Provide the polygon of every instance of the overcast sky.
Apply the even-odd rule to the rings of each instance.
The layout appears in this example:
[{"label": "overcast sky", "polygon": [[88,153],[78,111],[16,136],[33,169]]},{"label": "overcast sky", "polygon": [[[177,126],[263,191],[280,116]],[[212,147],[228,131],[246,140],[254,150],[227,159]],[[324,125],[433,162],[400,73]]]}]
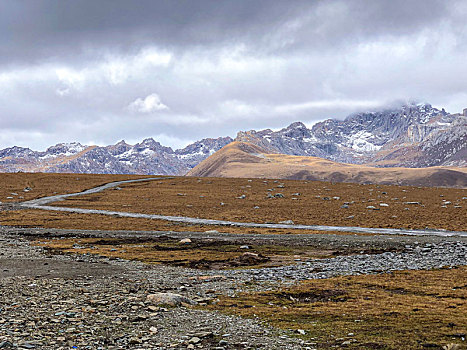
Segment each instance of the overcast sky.
[{"label": "overcast sky", "polygon": [[165,0],[88,0],[18,0],[0,1],[0,149],[16,145],[41,150],[55,143],[77,141],[86,144],[110,145],[122,139],[132,144],[150,136],[164,144],[177,148],[204,137],[233,136],[240,130],[283,127],[298,119],[309,125],[329,117],[342,118],[353,112],[368,110],[398,100],[413,100],[427,102],[451,112],[458,112],[467,106],[467,0],[328,0],[324,1],[234,0]]}]

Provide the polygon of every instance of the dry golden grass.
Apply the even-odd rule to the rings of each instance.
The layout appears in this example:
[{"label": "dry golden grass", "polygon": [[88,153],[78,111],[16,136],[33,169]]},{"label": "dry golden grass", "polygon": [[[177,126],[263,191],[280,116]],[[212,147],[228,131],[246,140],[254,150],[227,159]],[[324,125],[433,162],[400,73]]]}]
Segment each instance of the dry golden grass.
[{"label": "dry golden grass", "polygon": [[[62,206],[123,211],[141,213],[196,217],[200,218],[262,223],[292,220],[297,224],[376,227],[393,228],[467,230],[467,202],[467,190],[450,188],[426,188],[380,185],[367,185],[310,181],[215,178],[178,177],[174,179],[124,185],[121,190],[109,190],[96,194],[71,198],[54,205]],[[286,198],[267,198],[268,194],[282,193]],[[443,200],[452,202],[445,208],[441,207]],[[340,208],[345,202],[350,203],[348,209]],[[380,210],[369,210],[366,206],[373,206]],[[406,202],[420,202],[420,205],[406,204]],[[389,207],[381,207],[379,203],[387,203]],[[246,199],[239,199],[243,194]]]},{"label": "dry golden grass", "polygon": [[[297,224],[376,227],[391,228],[439,228],[451,230],[466,230],[467,204],[467,189],[429,188],[320,182],[314,181],[212,178],[177,177],[172,179],[124,185],[122,190],[109,190],[97,194],[70,198],[53,205],[143,213],[262,223],[292,220]],[[27,210],[20,212],[1,212],[0,224],[6,225],[66,228],[81,228],[118,230],[190,230],[200,232],[217,228],[212,226],[177,224],[159,220],[129,219],[100,216],[95,221],[96,215],[87,215],[64,213],[51,213]],[[127,175],[26,174],[0,174],[2,183],[0,195],[5,197],[13,192],[25,197],[14,196],[10,201],[20,201],[58,193],[76,192],[108,182],[140,177]],[[224,232],[247,233],[310,233],[310,231],[290,230],[252,229],[222,227],[217,229]],[[266,199],[268,193],[283,193],[285,198]],[[347,209],[340,208],[346,201],[351,203]],[[445,208],[441,207],[443,201],[452,202]],[[20,192],[27,186],[33,189],[29,192]],[[381,210],[366,209],[370,204]],[[420,205],[410,205],[405,202],[420,202]],[[387,203],[390,207],[380,207],[379,203]],[[247,198],[239,199],[243,194]]]},{"label": "dry golden grass", "polygon": [[[131,179],[142,178],[147,176],[125,175],[79,174],[59,174],[37,173],[0,173],[0,202],[19,202],[56,194],[61,194],[79,192],[103,184],[111,182]],[[29,192],[23,192],[26,187],[32,188]],[[14,197],[9,199],[6,197]],[[18,195],[11,195],[15,193]]]},{"label": "dry golden grass", "polygon": [[258,293],[243,293],[234,298],[223,296],[219,297],[219,302],[212,304],[209,308],[248,317],[258,317],[277,327],[293,330],[302,329],[306,331],[305,338],[315,341],[319,348],[330,348],[342,346],[345,341],[345,347],[359,349],[419,349],[428,347],[441,349],[442,346],[451,343],[464,344],[467,331],[467,267],[424,271],[405,271],[388,274],[342,277],[323,280],[311,280],[294,287],[274,291]]}]

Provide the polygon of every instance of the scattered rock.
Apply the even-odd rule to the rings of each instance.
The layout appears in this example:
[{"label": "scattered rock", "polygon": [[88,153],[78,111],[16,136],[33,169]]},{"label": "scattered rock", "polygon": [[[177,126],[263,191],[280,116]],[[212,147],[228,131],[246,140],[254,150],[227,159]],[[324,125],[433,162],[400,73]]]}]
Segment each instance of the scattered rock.
[{"label": "scattered rock", "polygon": [[222,275],[205,275],[207,276],[202,276],[190,277],[190,280],[194,280],[202,282],[210,282],[224,280],[226,279],[226,276]]},{"label": "scattered rock", "polygon": [[188,304],[194,305],[197,303],[192,300],[188,298],[178,294],[172,293],[166,293],[158,292],[160,293],[156,293],[148,295],[146,301],[156,305],[160,305],[179,306],[183,303]]},{"label": "scattered rock", "polygon": [[190,344],[198,344],[201,340],[200,338],[195,336],[196,337],[192,337],[189,341]]},{"label": "scattered rock", "polygon": [[209,331],[200,331],[202,332],[198,332],[193,335],[200,338],[205,338],[213,336],[213,332]]},{"label": "scattered rock", "polygon": [[249,252],[245,252],[235,260],[241,265],[254,265],[265,262],[269,260],[270,259],[260,254]]},{"label": "scattered rock", "polygon": [[134,337],[136,336],[132,337],[131,337],[129,341],[130,344],[141,344],[143,343],[142,339],[141,339],[138,337]]},{"label": "scattered rock", "polygon": [[212,234],[217,234],[220,232],[216,230],[208,230],[206,231],[205,232],[205,233]]},{"label": "scattered rock", "polygon": [[192,240],[189,238],[186,238],[182,239],[178,242],[181,244],[188,244],[192,243]]},{"label": "scattered rock", "polygon": [[279,224],[294,225],[294,221],[290,220],[283,220],[285,221],[280,221]]}]

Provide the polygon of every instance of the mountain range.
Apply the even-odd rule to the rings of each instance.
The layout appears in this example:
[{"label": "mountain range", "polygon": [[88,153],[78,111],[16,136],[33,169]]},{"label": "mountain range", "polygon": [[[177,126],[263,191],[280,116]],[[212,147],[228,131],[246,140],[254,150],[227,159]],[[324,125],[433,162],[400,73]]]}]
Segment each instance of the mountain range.
[{"label": "mountain range", "polygon": [[222,137],[215,139],[204,139],[177,150],[162,145],[150,137],[134,145],[129,145],[125,141],[121,141],[116,144],[103,147],[95,146],[85,146],[78,143],[62,143],[49,147],[46,151],[40,152],[34,151],[28,148],[13,147],[0,150],[0,172],[43,172],[66,173],[97,173],[120,174],[167,174],[182,175],[206,158],[234,140],[229,137]]},{"label": "mountain range", "polygon": [[372,184],[449,187],[467,188],[467,167],[445,167],[441,166],[418,168],[392,167],[376,167],[358,164],[339,163],[319,157],[290,155],[274,153],[270,153],[258,146],[250,143],[234,141],[203,161],[194,168],[188,172],[187,176],[204,177],[259,178],[272,179],[286,179],[320,181]]},{"label": "mountain range", "polygon": [[102,147],[81,145],[80,143],[60,143],[41,152],[17,146],[0,150],[0,172],[45,172],[184,175],[201,162],[234,141],[251,144],[267,153],[289,155],[318,157],[336,162],[381,167],[407,167],[414,168],[436,166],[450,166],[463,167],[467,166],[467,108],[462,113],[450,114],[443,109],[439,110],[428,104],[407,103],[400,106],[375,111],[352,114],[343,120],[329,119],[318,123],[309,128],[299,121],[277,131],[267,129],[258,131],[252,130],[239,132],[235,140],[230,137],[209,138],[198,141],[182,149],[173,150],[150,138],[134,145],[121,141],[116,144]]},{"label": "mountain range", "polygon": [[239,132],[235,141],[251,143],[258,146],[269,153],[273,153],[302,156],[314,156],[338,162],[354,164],[363,164],[382,167],[390,167],[467,166],[467,109],[461,114],[450,114],[442,110],[437,109],[428,104],[406,104],[397,108],[387,109],[380,111],[353,114],[343,120],[329,119],[315,124],[310,130],[301,122],[294,123],[285,128],[275,132],[269,129],[258,131]]}]

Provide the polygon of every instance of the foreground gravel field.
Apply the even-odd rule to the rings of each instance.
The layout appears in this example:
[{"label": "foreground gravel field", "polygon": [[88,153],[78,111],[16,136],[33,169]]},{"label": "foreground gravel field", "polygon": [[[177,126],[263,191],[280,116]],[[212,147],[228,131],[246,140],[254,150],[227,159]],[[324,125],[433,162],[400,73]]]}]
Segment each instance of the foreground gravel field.
[{"label": "foreground gravel field", "polygon": [[[313,345],[296,338],[296,333],[274,330],[257,321],[203,310],[201,306],[221,295],[232,295],[241,290],[266,290],[305,279],[324,278],[340,275],[378,273],[406,269],[423,269],[467,265],[467,237],[358,236],[346,235],[239,235],[211,232],[202,234],[198,233],[100,231],[25,229],[0,227],[0,348],[81,349],[190,349],[194,348],[217,349],[313,349]],[[297,261],[292,265],[269,268],[233,270],[200,270],[160,265],[149,265],[134,261],[88,255],[56,255],[43,248],[30,245],[30,240],[54,237],[154,237],[160,235],[180,238],[213,239],[246,244],[270,242],[286,245],[308,245],[325,249],[345,249],[346,254],[334,258],[304,261]],[[161,307],[150,302],[146,296],[159,292],[179,293],[197,305],[182,304],[176,307]],[[381,253],[359,254],[370,249]]]},{"label": "foreground gravel field", "polygon": [[162,266],[151,266],[140,263],[95,257],[51,256],[38,247],[31,247],[27,241],[16,236],[11,236],[2,228],[0,242],[0,290],[0,348],[47,349],[67,349],[71,348],[92,349],[183,349],[191,348],[234,349],[262,348],[269,349],[302,349],[304,343],[254,321],[186,307],[166,308],[155,306],[145,300],[147,295],[159,291],[169,291],[181,293],[202,304],[214,284],[218,287],[215,293],[235,290],[235,281],[197,283],[189,277],[201,275],[198,271]]}]

